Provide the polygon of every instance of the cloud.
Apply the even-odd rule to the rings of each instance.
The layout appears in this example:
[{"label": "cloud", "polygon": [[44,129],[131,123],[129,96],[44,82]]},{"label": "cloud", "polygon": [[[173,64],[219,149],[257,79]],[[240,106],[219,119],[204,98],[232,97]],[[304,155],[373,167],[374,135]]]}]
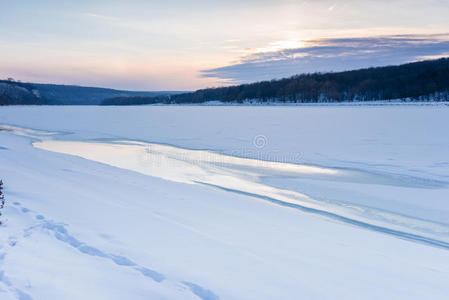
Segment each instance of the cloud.
[{"label": "cloud", "polygon": [[414,61],[449,56],[449,34],[436,34],[434,35],[401,35],[377,37],[323,39],[310,41],[306,41],[304,47],[266,52],[255,53],[241,58],[239,62],[231,65],[202,71],[201,76],[217,78],[230,83],[241,83],[281,78],[303,73],[338,71],[370,67],[399,64]]}]

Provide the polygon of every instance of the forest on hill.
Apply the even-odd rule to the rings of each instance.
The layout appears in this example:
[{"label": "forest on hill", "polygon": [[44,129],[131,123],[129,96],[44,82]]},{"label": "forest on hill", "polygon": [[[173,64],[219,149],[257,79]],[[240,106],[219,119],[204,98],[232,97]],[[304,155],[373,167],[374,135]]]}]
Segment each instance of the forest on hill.
[{"label": "forest on hill", "polygon": [[105,99],[117,97],[145,96],[145,97],[166,95],[180,92],[162,91],[134,91],[118,90],[106,88],[90,87],[71,85],[45,84],[37,83],[26,83],[10,79],[0,80],[0,105],[89,105],[100,105]]},{"label": "forest on hill", "polygon": [[405,99],[413,101],[449,101],[449,57],[436,60],[423,61],[394,66],[379,67],[332,73],[324,73],[304,74],[278,80],[265,81],[226,87],[201,89],[194,92],[171,95],[166,95],[150,97],[117,97],[104,100],[102,105],[132,105],[164,103],[168,104],[201,103],[212,101],[220,101],[226,103],[240,103],[248,101],[265,102],[287,102],[302,103],[323,102],[366,101]]}]

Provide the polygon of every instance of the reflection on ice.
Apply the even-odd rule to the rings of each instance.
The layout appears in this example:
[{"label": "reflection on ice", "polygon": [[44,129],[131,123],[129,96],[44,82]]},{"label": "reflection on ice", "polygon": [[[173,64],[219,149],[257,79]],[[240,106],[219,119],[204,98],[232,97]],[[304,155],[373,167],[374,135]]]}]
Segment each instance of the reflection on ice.
[{"label": "reflection on ice", "polygon": [[300,209],[307,212],[329,217],[355,225],[399,236],[449,248],[449,229],[446,225],[401,215],[387,211],[339,202],[334,202],[318,200],[295,190],[278,188],[267,183],[263,178],[284,178],[288,177],[312,179],[325,182],[331,181],[400,186],[432,187],[432,183],[416,180],[408,180],[358,171],[276,162],[272,162],[229,156],[209,151],[184,149],[171,146],[132,141],[93,142],[45,140],[32,144],[38,148],[73,155],[117,167],[168,180],[190,184],[200,184],[267,200],[274,203]]},{"label": "reflection on ice", "polygon": [[16,135],[21,136],[42,140],[43,139],[49,138],[52,136],[58,135],[62,133],[60,133],[45,131],[32,129],[13,126],[7,125],[0,125],[0,131],[3,131],[10,132]]}]

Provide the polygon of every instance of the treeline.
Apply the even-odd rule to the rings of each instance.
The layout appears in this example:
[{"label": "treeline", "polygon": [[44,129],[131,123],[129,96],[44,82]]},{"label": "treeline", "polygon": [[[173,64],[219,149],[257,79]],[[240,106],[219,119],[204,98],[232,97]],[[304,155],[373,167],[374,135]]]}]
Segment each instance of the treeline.
[{"label": "treeline", "polygon": [[404,99],[415,101],[449,101],[449,58],[418,62],[395,66],[380,67],[334,73],[319,73],[298,75],[288,78],[227,87],[202,89],[194,92],[167,96],[149,97],[120,97],[103,100],[103,105],[130,105],[164,103],[170,104],[177,103],[201,103],[209,101],[234,102],[256,101],[261,102],[277,101],[282,102],[296,102],[300,103],[319,102],[366,101]]}]

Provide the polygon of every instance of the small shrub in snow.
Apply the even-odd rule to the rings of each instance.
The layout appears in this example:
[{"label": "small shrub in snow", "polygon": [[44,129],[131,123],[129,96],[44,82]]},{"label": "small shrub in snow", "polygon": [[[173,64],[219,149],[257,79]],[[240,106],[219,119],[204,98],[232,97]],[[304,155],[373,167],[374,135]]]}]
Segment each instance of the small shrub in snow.
[{"label": "small shrub in snow", "polygon": [[[4,181],[0,180],[0,218],[2,215],[2,211],[4,207],[5,203],[5,199],[3,193],[3,182]],[[0,225],[4,224],[3,223],[2,219],[1,221],[0,219]]]}]

